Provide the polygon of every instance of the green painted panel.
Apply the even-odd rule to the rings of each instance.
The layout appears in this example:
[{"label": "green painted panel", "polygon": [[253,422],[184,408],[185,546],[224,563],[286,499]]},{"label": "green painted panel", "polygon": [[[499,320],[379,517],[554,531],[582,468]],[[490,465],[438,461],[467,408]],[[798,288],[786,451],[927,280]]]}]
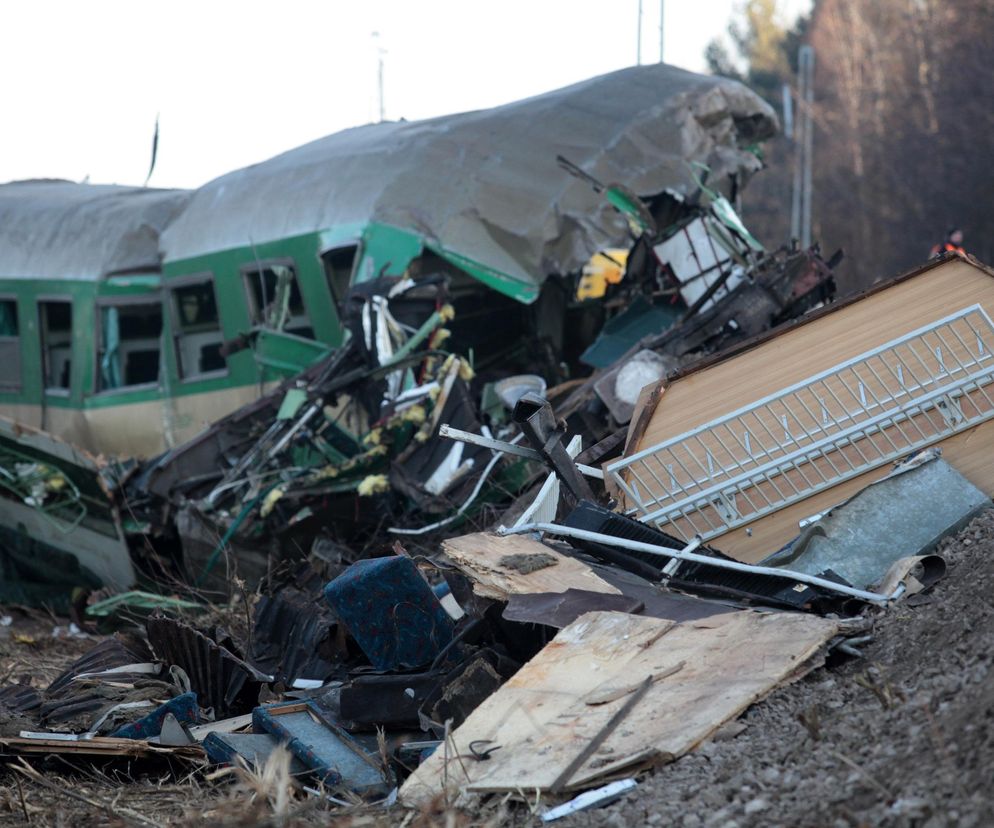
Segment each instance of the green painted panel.
[{"label": "green painted panel", "polygon": [[382,276],[402,276],[412,261],[422,254],[424,246],[423,238],[418,234],[392,226],[383,224],[371,223],[365,229],[362,236],[362,243],[353,281],[357,283],[370,281]]},{"label": "green painted panel", "polygon": [[[213,275],[223,336],[228,341],[248,332],[252,329],[244,271],[276,260],[292,262],[297,276],[297,281],[317,342],[333,348],[341,344],[343,332],[320,257],[320,251],[326,247],[330,237],[327,232],[307,234],[204,255],[181,261],[166,262],[164,266],[165,286],[183,277],[207,273]],[[174,348],[168,348],[167,360],[171,391],[178,396],[260,382],[260,375],[251,351],[240,351],[227,359],[229,374],[223,379],[198,380],[194,379],[180,380],[177,369]],[[174,335],[172,318],[166,320],[171,342]]]},{"label": "green painted panel", "polygon": [[16,296],[20,332],[21,392],[0,393],[0,402],[38,404],[42,402],[42,361],[38,302],[49,300],[68,300],[73,304],[70,380],[70,395],[45,395],[45,404],[57,408],[79,407],[82,402],[84,391],[90,388],[93,380],[93,312],[97,289],[96,283],[77,280],[37,280],[5,279],[0,274],[0,295]]},{"label": "green painted panel", "polygon": [[257,334],[253,351],[257,364],[264,370],[264,379],[283,379],[296,375],[310,365],[331,353],[332,348],[322,343],[285,333],[260,329]]},{"label": "green painted panel", "polygon": [[320,243],[319,250],[324,251],[337,247],[360,243],[367,224],[363,223],[348,223],[320,231],[319,235]]},{"label": "green painted panel", "polygon": [[428,244],[428,248],[437,254],[484,284],[522,303],[529,304],[535,301],[539,294],[539,289],[534,283],[524,283],[502,272],[482,264],[462,255],[435,244]]}]

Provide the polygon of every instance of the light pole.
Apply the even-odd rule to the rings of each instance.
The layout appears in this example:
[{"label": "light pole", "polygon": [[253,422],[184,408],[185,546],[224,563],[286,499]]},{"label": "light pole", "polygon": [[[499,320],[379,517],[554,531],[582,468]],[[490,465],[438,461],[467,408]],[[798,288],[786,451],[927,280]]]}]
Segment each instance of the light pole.
[{"label": "light pole", "polygon": [[800,240],[801,246],[806,249],[811,243],[812,211],[812,163],[814,123],[813,118],[813,77],[815,54],[811,45],[801,45],[798,54],[798,110],[796,119],[796,129],[792,130],[795,147],[795,163],[791,215],[791,236]]},{"label": "light pole", "polygon": [[384,88],[384,57],[387,51],[379,45],[380,32],[375,31],[370,34],[377,46],[377,82],[379,122],[385,121]]},{"label": "light pole", "polygon": [[665,0],[660,0],[659,40],[659,62],[664,63],[664,32],[665,10]]},{"label": "light pole", "polygon": [[638,0],[637,27],[637,65],[642,65],[642,31],[643,9],[643,4],[642,0]]}]

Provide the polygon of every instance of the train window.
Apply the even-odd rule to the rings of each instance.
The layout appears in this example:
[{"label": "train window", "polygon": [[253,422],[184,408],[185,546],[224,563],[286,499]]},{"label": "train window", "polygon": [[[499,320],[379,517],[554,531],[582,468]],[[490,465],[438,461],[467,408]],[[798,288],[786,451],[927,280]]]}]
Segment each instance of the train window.
[{"label": "train window", "polygon": [[70,301],[40,301],[38,305],[39,309],[44,388],[49,391],[69,392],[71,379],[72,323],[72,305]]},{"label": "train window", "polygon": [[181,378],[189,378],[227,369],[225,359],[221,352],[223,339],[213,281],[207,280],[186,284],[172,289],[173,310],[175,322],[174,338],[179,374]]},{"label": "train window", "polygon": [[99,331],[98,372],[99,390],[103,391],[132,386],[157,383],[159,376],[160,339],[162,325],[161,303],[145,303],[131,305],[101,306],[99,314]]},{"label": "train window", "polygon": [[21,386],[21,371],[19,326],[16,300],[12,298],[0,299],[0,391],[19,391]]},{"label": "train window", "polygon": [[313,340],[314,334],[293,267],[285,264],[273,264],[244,270],[250,313],[253,325],[279,330]]},{"label": "train window", "polygon": [[348,245],[329,250],[322,254],[322,260],[324,264],[327,281],[334,300],[341,310],[342,302],[350,286],[358,245]]}]

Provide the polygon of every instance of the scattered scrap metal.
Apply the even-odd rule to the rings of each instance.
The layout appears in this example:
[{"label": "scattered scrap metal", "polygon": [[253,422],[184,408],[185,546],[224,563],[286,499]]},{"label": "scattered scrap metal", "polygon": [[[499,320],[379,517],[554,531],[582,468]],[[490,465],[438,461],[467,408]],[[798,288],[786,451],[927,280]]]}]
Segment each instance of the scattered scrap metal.
[{"label": "scattered scrap metal", "polygon": [[[599,503],[601,480],[581,473],[549,403],[526,392],[516,403],[507,422],[520,424],[551,475],[533,495],[538,502],[559,484],[548,520],[522,520],[498,531],[455,535],[428,555],[411,555],[400,543],[349,556],[339,540],[321,536],[308,556],[273,556],[258,587],[250,624],[242,635],[181,619],[187,604],[157,606],[141,593],[129,608],[148,614],[142,625],[103,639],[44,690],[17,683],[0,688],[0,749],[30,758],[62,753],[106,761],[155,762],[166,756],[189,762],[259,767],[281,747],[292,754],[291,772],[301,796],[322,796],[344,808],[361,801],[418,806],[435,798],[539,791],[554,802],[688,752],[770,690],[818,666],[832,646],[853,657],[867,630],[863,610],[928,587],[941,572],[929,548],[990,501],[942,461],[939,450],[920,452],[882,480],[812,522],[795,542],[760,565],[744,564],[696,540],[687,543]],[[212,479],[194,481],[202,505],[219,488],[261,525],[285,498],[298,510],[322,507],[335,489],[313,493],[314,467],[299,462],[281,476],[273,450],[293,428],[310,451],[323,434],[305,414],[347,404],[327,391],[333,382],[319,369],[189,450],[207,451],[241,433],[251,464],[232,452]],[[432,434],[462,407],[451,404],[461,380],[452,358],[427,347],[410,361],[346,369],[389,388],[391,372],[407,371],[440,390],[412,395],[398,378],[394,393],[426,404],[405,441],[395,403],[381,407],[383,458],[402,457],[426,422]],[[316,468],[344,468],[354,490],[382,467],[345,461]],[[902,544],[893,544],[895,523],[926,508],[930,517]],[[265,421],[261,414],[281,409],[290,391],[307,389],[290,416]],[[577,800],[574,809],[631,790],[632,781]],[[473,442],[436,440],[436,458]],[[930,508],[939,491],[956,493],[941,513]],[[278,485],[285,491],[264,516],[262,506]],[[121,601],[99,616],[104,620],[130,605]],[[856,548],[850,540],[853,522],[862,533]],[[549,808],[546,820],[571,811]]]},{"label": "scattered scrap metal", "polygon": [[[659,377],[831,299],[831,270],[815,251],[762,251],[723,198],[702,183],[696,201],[665,194],[648,204],[595,181],[634,225],[635,244],[613,274],[601,263],[580,276],[582,291],[614,299],[616,312],[581,358],[596,370],[591,377],[546,390],[544,378],[508,376],[480,357],[446,350],[452,310],[445,274],[383,278],[354,289],[346,302],[350,336],[342,348],[177,448],[145,464],[80,461],[37,434],[2,433],[28,458],[6,492],[61,519],[85,507],[78,524],[100,517],[132,541],[129,559],[145,584],[170,583],[182,595],[84,590],[69,599],[81,623],[121,625],[44,689],[25,681],[0,687],[0,746],[5,754],[66,754],[153,761],[164,756],[221,764],[258,764],[285,747],[301,795],[413,805],[435,797],[537,791],[557,800],[683,755],[772,689],[818,666],[830,648],[858,656],[846,637],[866,634],[868,611],[930,586],[943,568],[930,552],[940,538],[990,503],[987,494],[943,459],[940,442],[954,450],[961,425],[992,417],[989,318],[974,305],[894,342],[882,332],[876,349],[753,404],[753,411],[865,363],[882,366],[912,340],[954,325],[927,361],[932,373],[924,384],[895,370],[887,400],[869,380],[848,390],[860,410],[795,395],[811,446],[795,446],[787,412],[741,422],[743,408],[697,411],[703,422],[668,436],[664,419],[686,395],[659,406]],[[757,555],[743,555],[732,531],[746,524],[756,493],[794,486],[782,505],[800,504],[804,465],[824,471],[845,457],[853,469],[822,487],[855,481],[836,498]],[[245,606],[246,624],[241,633],[196,621],[205,597]],[[881,457],[870,480],[845,446],[875,446]],[[606,786],[591,802],[631,789]],[[922,439],[893,442],[913,426]],[[778,513],[772,499],[756,520]]]}]

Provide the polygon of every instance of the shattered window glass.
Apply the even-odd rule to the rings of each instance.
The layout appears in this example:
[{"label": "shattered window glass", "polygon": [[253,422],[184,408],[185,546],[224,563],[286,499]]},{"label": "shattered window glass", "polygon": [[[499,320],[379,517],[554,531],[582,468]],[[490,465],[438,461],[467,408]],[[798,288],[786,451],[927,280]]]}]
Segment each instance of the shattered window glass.
[{"label": "shattered window glass", "polygon": [[223,340],[214,288],[212,279],[172,288],[174,316],[176,328],[174,337],[179,374],[182,379],[227,369],[225,359],[221,352]]},{"label": "shattered window glass", "polygon": [[39,301],[39,316],[40,320],[44,386],[46,390],[68,391],[71,387],[72,305],[70,301]]},{"label": "shattered window glass", "polygon": [[99,321],[98,382],[101,391],[131,386],[156,383],[159,377],[160,337],[162,325],[161,305],[157,302],[99,308]]},{"label": "shattered window glass", "polygon": [[245,271],[246,284],[248,289],[249,307],[253,325],[284,331],[298,336],[313,339],[314,335],[299,287],[296,273],[290,265],[274,265]]},{"label": "shattered window glass", "polygon": [[21,386],[20,344],[18,316],[16,299],[0,299],[0,391],[18,391]]}]

